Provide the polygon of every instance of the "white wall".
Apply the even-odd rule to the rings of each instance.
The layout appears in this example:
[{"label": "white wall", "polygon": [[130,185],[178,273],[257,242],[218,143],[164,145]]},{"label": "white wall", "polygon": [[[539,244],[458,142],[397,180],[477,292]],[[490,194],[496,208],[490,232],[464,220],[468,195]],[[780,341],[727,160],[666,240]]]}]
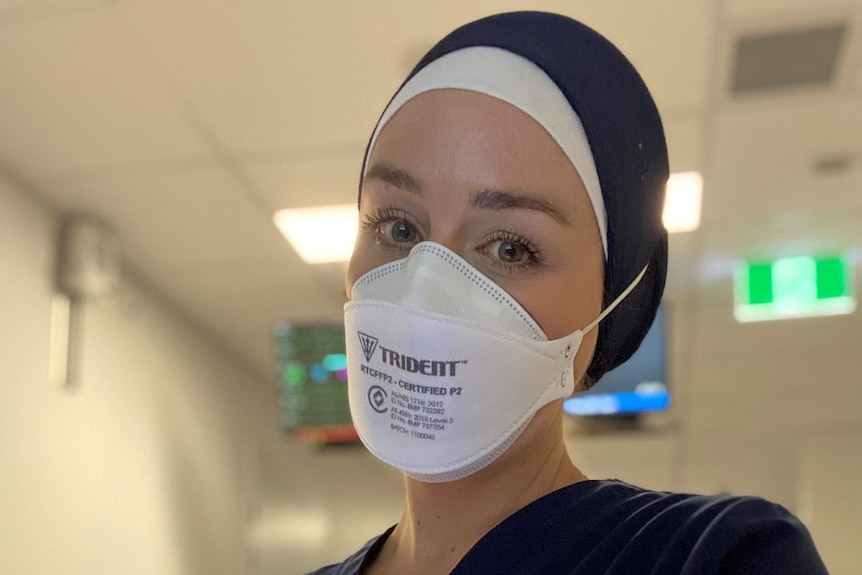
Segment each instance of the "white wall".
[{"label": "white wall", "polygon": [[256,463],[261,445],[279,445],[274,398],[263,382],[257,381],[147,290],[134,284],[128,285],[129,306],[88,305],[83,308],[79,380],[68,388],[53,387],[48,380],[49,327],[56,225],[54,216],[7,183],[0,181],[0,573],[31,574],[236,574],[254,571],[254,558],[246,548],[246,518],[254,511],[257,486]]}]

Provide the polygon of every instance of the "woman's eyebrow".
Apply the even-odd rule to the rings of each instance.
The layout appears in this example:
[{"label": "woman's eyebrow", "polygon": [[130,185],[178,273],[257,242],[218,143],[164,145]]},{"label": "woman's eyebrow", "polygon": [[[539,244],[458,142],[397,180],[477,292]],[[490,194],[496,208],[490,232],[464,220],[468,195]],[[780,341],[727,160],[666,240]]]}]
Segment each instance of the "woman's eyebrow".
[{"label": "woman's eyebrow", "polygon": [[375,164],[365,173],[365,179],[372,179],[381,181],[392,185],[421,197],[423,194],[423,189],[420,181],[407,172],[389,165],[383,164]]},{"label": "woman's eyebrow", "polygon": [[509,190],[488,189],[471,194],[470,205],[475,208],[496,210],[513,209],[522,209],[533,210],[545,213],[562,225],[569,226],[568,218],[555,206],[547,200],[527,193]]}]

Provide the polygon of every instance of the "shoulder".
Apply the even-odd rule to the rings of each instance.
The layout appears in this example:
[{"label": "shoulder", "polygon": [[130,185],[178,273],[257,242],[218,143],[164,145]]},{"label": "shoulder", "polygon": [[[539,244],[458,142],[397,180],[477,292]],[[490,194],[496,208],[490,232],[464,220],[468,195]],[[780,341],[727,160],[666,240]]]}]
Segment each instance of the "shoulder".
[{"label": "shoulder", "polygon": [[808,531],[799,520],[782,507],[760,498],[723,495],[709,496],[651,491],[617,481],[588,481],[553,493],[527,506],[497,527],[473,550],[471,560],[487,563],[494,554],[506,555],[500,564],[517,565],[536,573],[603,574],[613,575],[640,572],[691,575],[734,575],[746,573],[826,574]]},{"label": "shoulder", "polygon": [[768,574],[806,575],[827,574],[826,570],[809,532],[800,520],[780,505],[755,497],[733,498],[726,512],[713,521],[715,533],[704,532],[703,537],[705,543],[719,542],[724,550],[718,572],[722,575],[739,575],[751,573]]},{"label": "shoulder", "polygon": [[[720,573],[726,575],[748,573],[816,574],[827,573],[809,533],[801,521],[783,507],[759,497],[743,497],[728,495],[698,495],[645,490],[619,482],[608,482],[600,487],[610,492],[602,496],[597,494],[591,501],[605,507],[604,511],[615,526],[605,524],[596,536],[634,557],[653,557],[656,565],[666,564],[668,569],[686,573]],[[606,505],[608,501],[617,502],[608,509]],[[628,539],[619,541],[620,535]],[[660,568],[659,572],[670,572]]]},{"label": "shoulder", "polygon": [[587,498],[586,505],[606,517],[595,538],[636,561],[651,557],[654,565],[667,567],[654,572],[713,573],[725,575],[749,573],[816,574],[826,573],[809,533],[803,524],[785,508],[761,498],[724,495],[698,495],[650,491],[619,482],[599,482],[593,496]]}]

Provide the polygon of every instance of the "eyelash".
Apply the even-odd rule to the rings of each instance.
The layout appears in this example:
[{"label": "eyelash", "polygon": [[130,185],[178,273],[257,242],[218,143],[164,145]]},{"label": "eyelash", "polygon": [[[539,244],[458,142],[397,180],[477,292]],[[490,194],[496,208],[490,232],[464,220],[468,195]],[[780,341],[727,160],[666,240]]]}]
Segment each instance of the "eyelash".
[{"label": "eyelash", "polygon": [[500,230],[490,234],[482,244],[483,252],[492,244],[496,242],[503,242],[515,244],[522,246],[527,257],[526,261],[519,263],[511,263],[495,258],[494,265],[499,266],[508,274],[518,271],[541,266],[545,263],[542,253],[534,243],[528,238],[516,232],[509,230]]},{"label": "eyelash", "polygon": [[[529,238],[510,230],[500,230],[491,233],[484,240],[479,249],[482,255],[492,260],[494,266],[502,269],[504,273],[510,275],[516,272],[544,265],[544,259],[542,253]],[[411,220],[408,213],[402,209],[391,207],[378,208],[363,217],[362,228],[379,244],[385,247],[408,251],[417,243],[422,242],[420,230]],[[418,239],[414,242],[405,242],[401,244],[389,241],[381,237],[381,225],[402,220],[415,229]],[[494,257],[487,254],[487,247],[496,242],[506,242],[522,246],[527,257],[526,261],[519,263],[510,263]]]},{"label": "eyelash", "polygon": [[363,229],[379,244],[389,247],[394,247],[400,249],[408,250],[413,247],[414,243],[407,243],[400,245],[385,242],[381,235],[380,227],[384,224],[399,221],[407,222],[416,232],[417,236],[420,235],[418,227],[411,220],[406,211],[392,207],[379,208],[364,217],[362,223]]}]

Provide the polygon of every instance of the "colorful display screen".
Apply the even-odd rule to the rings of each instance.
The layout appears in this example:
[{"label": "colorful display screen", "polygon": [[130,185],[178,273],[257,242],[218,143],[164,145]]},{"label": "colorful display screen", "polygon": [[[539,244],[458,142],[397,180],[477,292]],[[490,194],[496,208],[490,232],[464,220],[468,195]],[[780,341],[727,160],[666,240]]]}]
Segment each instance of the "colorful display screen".
[{"label": "colorful display screen", "polygon": [[282,426],[294,440],[302,442],[327,443],[354,442],[358,438],[349,413],[344,328],[342,323],[296,324],[280,321],[273,326],[273,336]]},{"label": "colorful display screen", "polygon": [[565,401],[564,408],[568,414],[580,416],[600,416],[629,415],[647,411],[654,411],[666,409],[670,406],[671,400],[667,386],[666,363],[667,348],[666,321],[666,310],[660,308],[653,324],[639,348],[628,361],[608,373],[591,389]]}]

